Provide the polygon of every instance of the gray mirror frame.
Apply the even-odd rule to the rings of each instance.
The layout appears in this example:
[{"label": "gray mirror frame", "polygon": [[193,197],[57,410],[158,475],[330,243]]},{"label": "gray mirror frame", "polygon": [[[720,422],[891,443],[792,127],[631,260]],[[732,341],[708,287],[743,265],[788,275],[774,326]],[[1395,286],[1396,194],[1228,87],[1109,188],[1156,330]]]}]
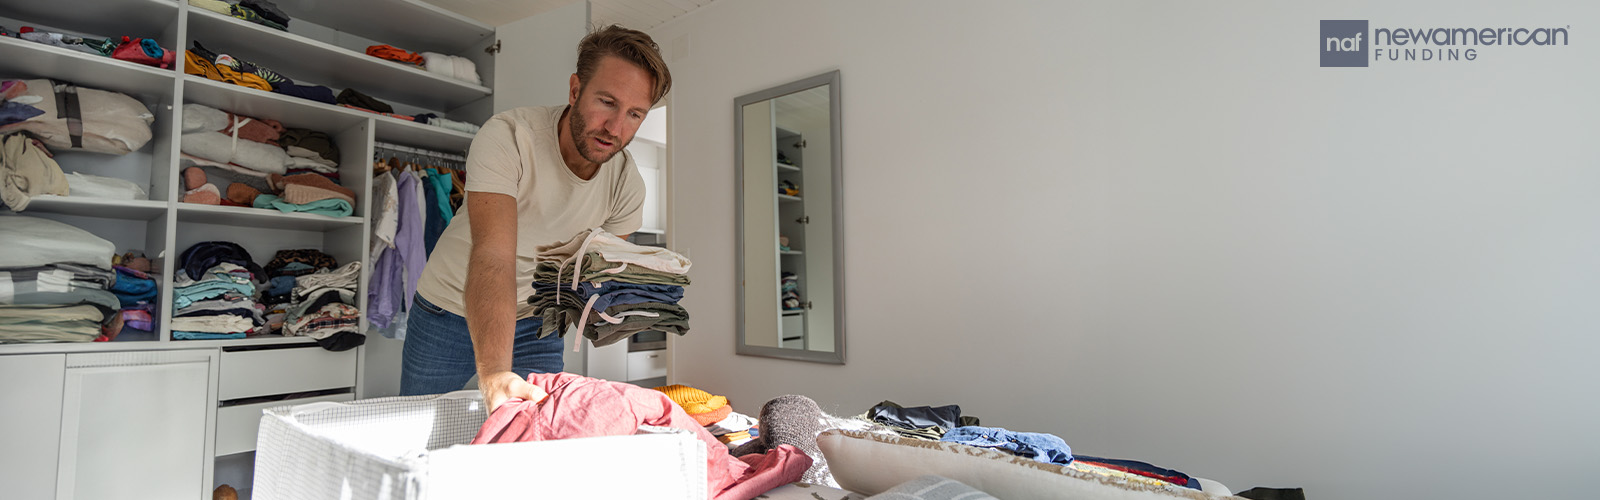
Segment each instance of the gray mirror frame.
[{"label": "gray mirror frame", "polygon": [[[830,72],[738,97],[734,107],[735,122],[736,224],[737,269],[735,286],[737,301],[737,323],[736,354],[844,365],[846,348],[845,334],[845,273],[844,232],[842,204],[843,194],[840,72],[835,70]],[[829,352],[746,345],[745,267],[746,266],[744,197],[744,106],[824,85],[829,85],[833,204],[834,300],[834,350]]]}]

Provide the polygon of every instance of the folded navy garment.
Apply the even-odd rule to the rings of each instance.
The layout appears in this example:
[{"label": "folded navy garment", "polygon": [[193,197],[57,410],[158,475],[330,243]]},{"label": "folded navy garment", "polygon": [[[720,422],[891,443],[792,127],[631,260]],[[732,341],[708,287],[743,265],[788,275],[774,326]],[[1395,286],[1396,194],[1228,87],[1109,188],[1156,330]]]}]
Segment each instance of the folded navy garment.
[{"label": "folded navy garment", "polygon": [[[949,405],[937,407],[922,406],[918,407],[904,407],[886,400],[868,411],[868,418],[877,422],[909,429],[918,429],[936,426],[947,430],[961,426],[962,422],[960,405]],[[977,423],[976,419],[972,419],[967,425],[973,425]]]},{"label": "folded navy garment", "polygon": [[329,104],[336,104],[336,100],[335,95],[331,89],[323,86],[303,85],[289,83],[273,84],[273,92],[299,98],[317,101]]},{"label": "folded navy garment", "polygon": [[248,252],[242,247],[232,242],[220,241],[210,241],[195,244],[184,251],[180,256],[179,263],[191,280],[200,280],[207,270],[223,262],[231,263],[245,268],[253,274],[253,280],[259,282],[264,281],[265,275],[261,267],[254,262]]}]

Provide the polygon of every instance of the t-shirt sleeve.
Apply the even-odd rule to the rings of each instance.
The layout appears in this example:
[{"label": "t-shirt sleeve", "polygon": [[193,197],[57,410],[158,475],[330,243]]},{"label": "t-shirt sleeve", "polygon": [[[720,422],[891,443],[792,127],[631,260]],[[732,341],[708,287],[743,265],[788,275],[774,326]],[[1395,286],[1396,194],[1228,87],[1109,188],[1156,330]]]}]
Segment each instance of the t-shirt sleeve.
[{"label": "t-shirt sleeve", "polygon": [[644,181],[637,165],[629,154],[624,162],[623,169],[614,192],[611,214],[602,228],[611,234],[620,235],[633,233],[642,227],[643,217],[643,206],[646,195]]},{"label": "t-shirt sleeve", "polygon": [[523,174],[521,157],[511,123],[499,117],[492,118],[483,125],[471,143],[466,163],[466,172],[465,191],[497,193],[517,197]]}]

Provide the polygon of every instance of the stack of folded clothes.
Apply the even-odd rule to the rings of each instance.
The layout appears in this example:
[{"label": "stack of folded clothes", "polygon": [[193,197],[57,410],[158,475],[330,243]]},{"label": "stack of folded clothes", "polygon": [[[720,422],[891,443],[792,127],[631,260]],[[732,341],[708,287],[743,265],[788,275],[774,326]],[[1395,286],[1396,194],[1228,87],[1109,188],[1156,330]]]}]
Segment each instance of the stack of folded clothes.
[{"label": "stack of folded clothes", "polygon": [[269,331],[281,333],[293,302],[298,277],[337,267],[337,259],[316,249],[288,249],[278,251],[270,261],[263,268],[267,281],[266,289],[262,294],[260,301],[266,308],[266,315]]},{"label": "stack of folded clothes", "polygon": [[156,320],[158,314],[156,306],[159,296],[158,281],[152,273],[151,260],[131,253],[113,257],[113,268],[116,273],[116,280],[109,289],[117,298],[121,308],[119,312],[123,324],[122,331],[126,333],[140,332],[149,335],[156,331]]},{"label": "stack of folded clothes", "polygon": [[803,305],[799,294],[797,274],[785,271],[781,273],[780,287],[782,311],[796,311],[803,310]]},{"label": "stack of folded clothes", "polygon": [[689,386],[674,384],[653,389],[665,394],[721,442],[732,448],[750,441],[753,437],[752,430],[757,424],[756,419],[733,411],[732,407],[725,397],[713,395],[705,391]]},{"label": "stack of folded clothes", "polygon": [[276,121],[242,116],[197,104],[186,104],[183,113],[184,132],[181,143],[185,192],[183,202],[276,209],[285,212],[303,212],[343,217],[353,213],[355,192],[340,185],[337,167],[338,150],[329,134],[310,130],[286,128]]},{"label": "stack of folded clothes", "polygon": [[206,48],[197,41],[193,41],[191,50],[186,51],[184,69],[186,74],[195,75],[212,80],[324,103],[332,105],[337,103],[334,92],[329,87],[314,85],[300,85],[279,73],[270,69],[230,55],[217,53]]},{"label": "stack of folded clothes", "polygon": [[245,249],[231,242],[213,241],[198,243],[185,250],[178,260],[181,268],[174,283],[172,333],[174,339],[182,340],[205,339],[237,339],[265,331],[265,308],[256,302],[257,283],[264,274]]},{"label": "stack of folded clothes", "polygon": [[636,245],[598,228],[580,233],[567,242],[540,247],[533,285],[534,294],[527,300],[543,319],[540,336],[565,331],[565,325],[577,325],[596,347],[615,343],[642,331],[654,330],[684,335],[688,330],[688,314],[678,303],[689,280],[686,274],[692,264],[688,259],[668,249]]},{"label": "stack of folded clothes", "polygon": [[284,328],[285,335],[305,336],[316,339],[321,346],[332,351],[343,351],[362,345],[365,339],[360,332],[360,312],[357,306],[357,287],[361,266],[359,261],[354,261],[336,269],[324,270],[296,277],[292,303],[288,310]]},{"label": "stack of folded clothes", "polygon": [[19,342],[90,342],[104,335],[106,339],[113,339],[120,331],[118,297],[108,290],[115,284],[116,274],[112,271],[111,256],[115,251],[112,243],[80,229],[57,221],[23,216],[0,216],[0,241],[4,242],[7,251],[0,253],[0,289],[8,293],[0,293],[0,343]]},{"label": "stack of folded clothes", "polygon": [[287,32],[287,26],[291,19],[270,0],[241,0],[236,3],[231,3],[220,0],[187,0],[191,6],[213,11],[253,23]]}]

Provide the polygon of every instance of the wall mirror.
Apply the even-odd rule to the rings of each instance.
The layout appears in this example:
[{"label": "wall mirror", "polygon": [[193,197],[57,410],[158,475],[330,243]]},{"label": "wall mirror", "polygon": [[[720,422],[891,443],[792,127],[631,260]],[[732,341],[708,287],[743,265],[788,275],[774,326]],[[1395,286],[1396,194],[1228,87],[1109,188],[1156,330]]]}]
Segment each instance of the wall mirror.
[{"label": "wall mirror", "polygon": [[844,272],[841,215],[840,77],[838,70],[736,98],[735,106],[738,269],[738,326],[736,353],[837,364],[844,364]]}]

